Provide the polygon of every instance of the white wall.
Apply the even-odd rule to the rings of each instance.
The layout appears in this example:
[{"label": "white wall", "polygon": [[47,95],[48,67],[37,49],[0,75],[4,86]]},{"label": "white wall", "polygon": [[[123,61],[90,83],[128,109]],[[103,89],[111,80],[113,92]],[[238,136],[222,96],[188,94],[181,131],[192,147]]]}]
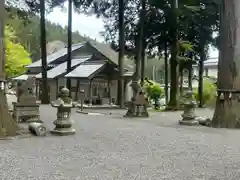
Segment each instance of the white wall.
[{"label": "white wall", "polygon": [[[216,77],[217,79],[218,74],[218,70],[217,66],[213,66],[209,67],[204,67],[204,70],[203,75],[206,76]],[[198,76],[199,70],[198,72],[199,68],[197,67],[193,67],[193,74],[197,76]]]}]

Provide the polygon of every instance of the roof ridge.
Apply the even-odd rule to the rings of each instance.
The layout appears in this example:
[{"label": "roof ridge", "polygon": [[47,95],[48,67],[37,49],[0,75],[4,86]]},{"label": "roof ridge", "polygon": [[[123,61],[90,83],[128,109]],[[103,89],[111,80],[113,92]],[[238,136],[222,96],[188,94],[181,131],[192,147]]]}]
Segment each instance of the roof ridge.
[{"label": "roof ridge", "polygon": [[[67,56],[67,47],[65,47],[60,49],[59,49],[53,53],[52,53],[48,55],[47,56],[47,64],[49,64],[53,61],[48,59],[52,59],[52,58],[54,59],[65,56],[66,54]],[[74,51],[84,45],[84,43],[76,43],[78,44],[73,44],[72,47],[72,51]],[[35,67],[37,67],[41,66],[41,59],[40,59],[36,61],[25,67],[34,67],[34,66],[31,65],[40,64],[36,66]],[[58,56],[60,52],[60,56],[59,56],[55,58],[54,58],[57,54]]]}]

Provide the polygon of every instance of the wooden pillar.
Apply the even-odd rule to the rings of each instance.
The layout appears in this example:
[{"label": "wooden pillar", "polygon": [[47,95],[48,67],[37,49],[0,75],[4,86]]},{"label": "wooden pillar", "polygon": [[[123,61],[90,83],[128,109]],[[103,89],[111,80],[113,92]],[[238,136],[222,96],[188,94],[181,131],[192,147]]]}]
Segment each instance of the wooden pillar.
[{"label": "wooden pillar", "polygon": [[41,100],[42,92],[42,80],[39,79],[38,82],[38,100]]},{"label": "wooden pillar", "polygon": [[108,85],[108,91],[109,105],[113,104],[112,103],[111,92],[111,83],[110,85],[111,81],[112,80],[108,80],[107,87]]},{"label": "wooden pillar", "polygon": [[89,82],[89,93],[88,94],[89,104],[92,105],[92,78]]},{"label": "wooden pillar", "polygon": [[39,80],[35,79],[35,95],[38,100],[38,81]]},{"label": "wooden pillar", "polygon": [[58,97],[59,93],[58,82],[58,78],[55,79],[56,83],[56,100]]},{"label": "wooden pillar", "polygon": [[75,101],[79,101],[78,100],[79,95],[78,97],[79,94],[80,84],[80,80],[78,78],[77,80],[76,88],[75,95]]},{"label": "wooden pillar", "polygon": [[97,89],[97,96],[100,96],[99,90],[99,86],[101,85],[97,84],[96,91]]}]

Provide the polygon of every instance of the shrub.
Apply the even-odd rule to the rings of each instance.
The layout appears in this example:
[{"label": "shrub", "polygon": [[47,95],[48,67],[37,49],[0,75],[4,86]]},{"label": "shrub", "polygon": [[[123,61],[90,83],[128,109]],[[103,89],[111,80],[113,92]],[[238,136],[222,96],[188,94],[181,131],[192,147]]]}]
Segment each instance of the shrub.
[{"label": "shrub", "polygon": [[[216,86],[213,82],[208,79],[204,79],[203,82],[203,105],[213,105],[215,104],[216,96]],[[194,91],[194,95],[197,101],[198,100],[199,102],[199,98],[198,89],[195,89]]]},{"label": "shrub", "polygon": [[154,102],[155,109],[158,109],[159,107],[159,100],[163,95],[163,90],[160,85],[160,84],[157,83],[153,81],[145,79],[147,80],[144,81],[144,85],[143,87],[149,100],[153,100]]}]

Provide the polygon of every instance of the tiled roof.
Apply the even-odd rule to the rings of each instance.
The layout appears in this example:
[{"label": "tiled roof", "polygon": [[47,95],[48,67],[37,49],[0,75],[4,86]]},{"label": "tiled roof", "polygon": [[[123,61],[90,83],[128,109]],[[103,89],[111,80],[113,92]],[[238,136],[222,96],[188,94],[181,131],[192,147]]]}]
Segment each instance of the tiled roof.
[{"label": "tiled roof", "polygon": [[[49,79],[52,79],[67,72],[67,61],[63,63],[58,65],[55,67],[47,71],[47,75]],[[77,59],[72,59],[72,61],[71,66],[74,67],[90,59],[91,57],[92,56],[89,56],[85,57]],[[38,78],[42,78],[41,72],[34,77]]]},{"label": "tiled roof", "polygon": [[[109,44],[100,43],[93,41],[95,42],[91,41],[88,41],[89,44],[100,53],[103,55],[112,62],[117,65],[119,64],[118,61],[118,52],[117,52],[111,48]],[[128,64],[124,64],[124,69],[128,71],[129,71],[128,75],[125,76],[130,76],[130,74],[133,74],[134,70],[134,66]]]},{"label": "tiled roof", "polygon": [[[61,49],[47,56],[47,64],[49,64],[57,59],[62,57],[66,55],[67,55],[67,48],[62,48],[64,49]],[[28,67],[26,68],[37,67],[41,67],[42,64],[41,59],[37,61],[25,67]],[[84,43],[80,43],[78,44],[74,44],[72,47],[72,51],[76,50],[84,46]]]},{"label": "tiled roof", "polygon": [[76,78],[76,77],[81,78],[88,78],[92,75],[97,71],[101,69],[105,64],[81,64],[81,65],[77,67],[72,71],[66,75],[65,76],[65,77],[69,77]]},{"label": "tiled roof", "polygon": [[[72,47],[72,51],[76,50],[82,47],[87,43],[93,48],[104,56],[110,61],[115,64],[118,65],[118,52],[114,51],[110,46],[109,44],[94,42],[96,41],[89,41],[87,42],[81,43],[73,45]],[[55,60],[64,56],[67,55],[67,48],[63,48],[47,56],[47,64],[50,66],[52,62],[56,61]],[[27,68],[36,67],[41,67],[41,60],[39,60],[27,66]],[[130,68],[126,65],[125,66],[125,69],[127,69],[127,71],[130,71],[128,70],[133,68]]]}]

